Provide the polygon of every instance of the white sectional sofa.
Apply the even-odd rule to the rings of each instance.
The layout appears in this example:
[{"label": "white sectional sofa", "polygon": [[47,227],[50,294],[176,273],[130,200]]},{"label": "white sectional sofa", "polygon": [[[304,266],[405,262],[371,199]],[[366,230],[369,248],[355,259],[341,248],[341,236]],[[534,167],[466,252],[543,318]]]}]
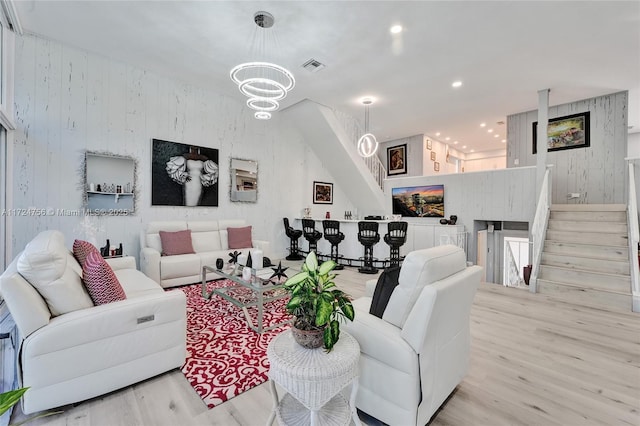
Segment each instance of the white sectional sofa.
[{"label": "white sectional sofa", "polygon": [[21,337],[15,350],[20,353],[18,373],[21,387],[29,387],[22,400],[22,411],[27,414],[82,401],[125,387],[183,365],[186,354],[186,298],[182,291],[166,292],[156,283],[137,270],[134,257],[116,258],[108,261],[126,295],[126,300],[94,306],[81,280],[82,269],[65,245],[64,237],[61,231],[43,231],[34,238],[7,268],[0,278],[0,291],[17,325]]},{"label": "white sectional sofa", "polygon": [[[141,271],[165,288],[199,282],[201,281],[202,267],[206,265],[215,265],[217,258],[221,258],[226,262],[230,260],[229,253],[237,251],[247,255],[251,247],[229,248],[227,228],[239,228],[247,226],[245,220],[177,221],[164,221],[150,222],[146,228],[141,232],[140,243],[141,250],[140,255]],[[166,256],[162,256],[162,245],[159,232],[164,231],[173,232],[187,230],[188,228],[191,232],[194,254],[186,254]],[[262,250],[264,256],[269,256],[270,248],[269,242],[252,239],[252,247]],[[207,278],[216,278],[215,274],[209,274]]]}]

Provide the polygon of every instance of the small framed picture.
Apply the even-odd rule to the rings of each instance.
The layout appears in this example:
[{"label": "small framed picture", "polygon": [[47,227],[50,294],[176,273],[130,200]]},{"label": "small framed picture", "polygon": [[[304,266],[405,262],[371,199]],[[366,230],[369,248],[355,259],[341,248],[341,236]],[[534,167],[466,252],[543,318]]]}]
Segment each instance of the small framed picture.
[{"label": "small framed picture", "polygon": [[435,161],[436,159],[436,152],[432,151],[431,153],[431,157],[430,157],[432,161]]},{"label": "small framed picture", "polygon": [[439,172],[440,170],[440,166],[439,162],[434,162],[434,171]]},{"label": "small framed picture", "polygon": [[313,204],[333,204],[333,184],[331,183],[313,181]]},{"label": "small framed picture", "polygon": [[431,139],[426,139],[426,148],[429,150],[433,149],[432,148],[432,143]]},{"label": "small framed picture", "polygon": [[406,160],[407,162],[407,152],[406,154],[407,144],[387,148],[387,172],[389,176],[403,174],[407,174]]}]

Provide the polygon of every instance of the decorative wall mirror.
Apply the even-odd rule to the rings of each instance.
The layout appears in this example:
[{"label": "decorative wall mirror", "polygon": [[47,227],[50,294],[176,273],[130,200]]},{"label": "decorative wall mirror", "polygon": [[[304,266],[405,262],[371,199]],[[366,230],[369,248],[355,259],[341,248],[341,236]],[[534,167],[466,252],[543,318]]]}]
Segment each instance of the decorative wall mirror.
[{"label": "decorative wall mirror", "polygon": [[257,202],[257,191],[258,187],[257,170],[257,161],[237,159],[232,158],[230,167],[231,179],[230,197],[231,201],[248,202]]},{"label": "decorative wall mirror", "polygon": [[84,180],[84,202],[86,213],[94,215],[129,215],[135,213],[136,175],[136,161],[131,157],[87,151],[85,155]]}]

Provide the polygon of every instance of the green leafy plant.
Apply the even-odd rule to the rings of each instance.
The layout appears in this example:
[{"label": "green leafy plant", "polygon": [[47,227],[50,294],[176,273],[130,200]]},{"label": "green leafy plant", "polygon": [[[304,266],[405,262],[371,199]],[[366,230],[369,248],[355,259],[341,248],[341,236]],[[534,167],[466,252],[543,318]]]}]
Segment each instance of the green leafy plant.
[{"label": "green leafy plant", "polygon": [[340,329],[340,321],[347,319],[353,321],[355,313],[349,295],[338,289],[333,281],[336,275],[331,273],[337,264],[332,259],[319,265],[315,252],[308,253],[301,272],[285,281],[284,287],[292,295],[286,307],[287,312],[295,316],[294,327],[303,330],[323,330],[324,346],[329,352],[339,339]]},{"label": "green leafy plant", "polygon": [[26,388],[22,388],[5,392],[0,394],[0,415],[4,414],[7,411],[17,403],[25,392],[29,389],[27,386]]}]

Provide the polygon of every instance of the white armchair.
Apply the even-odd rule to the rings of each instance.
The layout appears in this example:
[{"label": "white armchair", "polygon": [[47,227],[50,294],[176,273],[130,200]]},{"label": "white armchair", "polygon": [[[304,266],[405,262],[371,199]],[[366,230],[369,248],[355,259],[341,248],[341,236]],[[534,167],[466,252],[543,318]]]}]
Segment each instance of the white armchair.
[{"label": "white armchair", "polygon": [[384,422],[393,425],[425,425],[438,408],[467,374],[470,349],[470,334],[469,319],[471,306],[480,280],[482,268],[477,266],[467,267],[464,251],[455,246],[447,245],[412,252],[407,255],[401,268],[398,286],[394,289],[382,318],[369,314],[375,281],[367,283],[367,296],[358,299],[353,302],[356,313],[354,322],[345,325],[345,329],[358,340],[361,350],[359,388],[356,405],[359,409]]}]

